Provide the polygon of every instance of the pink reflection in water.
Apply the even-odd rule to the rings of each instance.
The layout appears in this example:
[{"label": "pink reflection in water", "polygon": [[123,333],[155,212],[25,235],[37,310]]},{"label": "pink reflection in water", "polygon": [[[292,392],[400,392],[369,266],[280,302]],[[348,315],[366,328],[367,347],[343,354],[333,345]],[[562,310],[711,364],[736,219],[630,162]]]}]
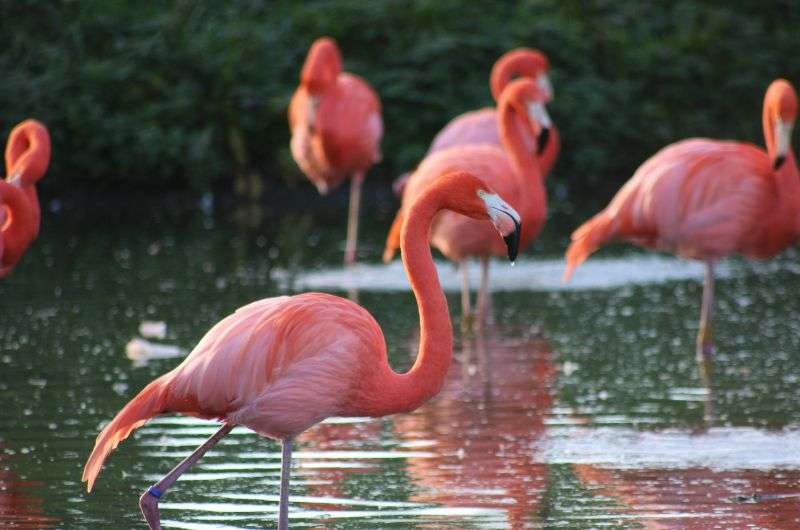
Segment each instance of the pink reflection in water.
[{"label": "pink reflection in water", "polygon": [[634,517],[644,528],[656,530],[678,528],[690,530],[704,530],[720,528],[762,528],[787,530],[800,528],[800,470],[750,470],[716,471],[705,468],[677,469],[648,469],[614,470],[586,464],[573,464],[572,468],[579,480],[595,494],[610,497],[620,505],[620,512]]},{"label": "pink reflection in water", "polygon": [[55,528],[58,519],[44,515],[43,502],[41,498],[33,495],[33,490],[42,486],[40,481],[20,481],[18,476],[12,469],[13,457],[4,453],[0,443],[0,528],[39,529]]},{"label": "pink reflection in water", "polygon": [[431,442],[430,447],[421,447],[437,454],[434,458],[412,457],[408,459],[408,472],[417,489],[411,500],[435,503],[450,507],[469,507],[492,508],[506,511],[508,528],[522,528],[534,521],[546,487],[548,469],[537,457],[536,446],[544,431],[544,415],[552,405],[551,387],[555,372],[551,349],[547,341],[541,338],[513,339],[503,338],[489,330],[475,337],[464,340],[462,349],[457,354],[441,393],[414,413],[394,416],[395,431],[398,437],[407,441]]}]

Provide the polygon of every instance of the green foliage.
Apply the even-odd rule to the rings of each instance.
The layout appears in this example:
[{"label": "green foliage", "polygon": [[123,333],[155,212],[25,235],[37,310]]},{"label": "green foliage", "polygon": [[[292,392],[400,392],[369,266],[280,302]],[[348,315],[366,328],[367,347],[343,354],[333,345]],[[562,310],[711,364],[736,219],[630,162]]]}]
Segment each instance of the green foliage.
[{"label": "green foliage", "polygon": [[0,1],[0,26],[6,45],[0,57],[0,123],[5,130],[29,115],[43,120],[50,127],[54,142],[52,171],[42,185],[53,193],[83,187],[207,189],[213,185],[229,186],[232,174],[255,170],[269,178],[300,178],[289,154],[286,109],[308,46],[318,35],[329,34],[339,41],[346,69],[365,77],[382,97],[385,124],[384,161],[372,177],[388,179],[417,164],[435,133],[455,114],[491,103],[487,77],[493,61],[507,49],[521,45],[541,48],[551,58],[556,96],[550,110],[564,138],[562,154],[550,181],[556,199],[588,197],[604,199],[659,147],[683,137],[702,135],[761,141],[760,106],[766,85],[780,75],[800,84],[796,31],[800,14],[788,1],[758,2],[563,0],[472,2],[450,0],[273,2],[254,0],[219,2],[134,2],[99,0],[50,2]]}]

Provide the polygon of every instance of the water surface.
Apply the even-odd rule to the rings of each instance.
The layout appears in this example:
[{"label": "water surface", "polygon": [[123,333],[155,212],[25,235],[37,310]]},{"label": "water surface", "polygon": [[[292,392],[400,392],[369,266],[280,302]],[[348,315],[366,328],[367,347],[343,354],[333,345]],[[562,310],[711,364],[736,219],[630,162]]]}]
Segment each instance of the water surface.
[{"label": "water surface", "polygon": [[[614,270],[590,260],[570,291],[560,288],[557,254],[571,226],[557,218],[548,224],[543,241],[521,259],[520,267],[492,264],[497,286],[492,323],[482,334],[457,335],[456,354],[442,393],[417,411],[381,419],[337,418],[305,433],[298,442],[291,493],[293,526],[321,528],[800,528],[800,309],[797,253],[791,252],[766,265],[730,260],[718,285],[717,353],[710,389],[699,378],[693,355],[700,291],[697,267],[621,248],[602,254],[623,268]],[[98,430],[148,381],[179,363],[179,357],[134,364],[124,353],[144,320],[165,321],[166,337],[151,340],[189,350],[211,325],[242,304],[307,284],[338,293],[357,286],[359,300],[383,326],[393,366],[405,370],[414,360],[418,330],[416,308],[396,265],[384,269],[373,258],[356,286],[342,284],[338,264],[345,225],[338,212],[283,214],[253,211],[205,215],[188,207],[149,212],[52,213],[44,220],[42,236],[15,271],[0,286],[0,526],[16,528],[141,528],[137,496],[218,428],[214,423],[176,416],[155,418],[112,453],[91,495],[80,482],[81,470]],[[165,528],[273,528],[277,505],[280,449],[277,444],[238,427],[179,481],[161,502]],[[362,253],[378,258],[388,218],[385,211],[368,212]],[[458,318],[458,294],[450,291],[451,307]],[[334,274],[334,282],[323,285],[310,281]]]}]

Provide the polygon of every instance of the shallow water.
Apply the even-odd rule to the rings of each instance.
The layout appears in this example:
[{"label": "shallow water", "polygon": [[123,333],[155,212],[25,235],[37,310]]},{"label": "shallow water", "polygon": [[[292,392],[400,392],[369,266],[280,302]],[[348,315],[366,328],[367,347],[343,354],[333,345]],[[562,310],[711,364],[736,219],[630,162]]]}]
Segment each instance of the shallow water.
[{"label": "shallow water", "polygon": [[[800,528],[800,340],[798,255],[793,251],[766,265],[727,261],[719,284],[715,334],[719,342],[710,389],[703,386],[692,354],[700,292],[698,268],[662,257],[611,250],[576,274],[577,289],[562,290],[557,259],[569,226],[557,220],[549,224],[543,240],[513,268],[499,262],[492,264],[495,283],[493,322],[482,334],[457,335],[456,354],[442,393],[416,412],[381,419],[337,418],[305,433],[297,444],[292,490],[292,526],[321,528]],[[141,528],[137,496],[214,431],[215,423],[175,416],[156,417],[113,452],[90,496],[80,482],[81,470],[99,428],[148,381],[181,361],[171,356],[135,363],[126,357],[126,348],[144,320],[165,321],[166,337],[150,341],[189,350],[213,323],[244,303],[306,284],[339,292],[352,287],[385,330],[393,366],[405,370],[415,355],[418,327],[415,306],[396,264],[386,268],[373,260],[352,286],[337,269],[344,226],[335,213],[296,214],[281,220],[247,212],[209,216],[181,208],[138,216],[118,212],[77,218],[68,211],[46,217],[41,238],[0,289],[0,528]],[[277,444],[238,427],[179,481],[161,501],[164,528],[274,528],[281,452]],[[378,257],[386,215],[372,211],[361,251]],[[448,296],[457,323],[458,295],[452,291]]]}]

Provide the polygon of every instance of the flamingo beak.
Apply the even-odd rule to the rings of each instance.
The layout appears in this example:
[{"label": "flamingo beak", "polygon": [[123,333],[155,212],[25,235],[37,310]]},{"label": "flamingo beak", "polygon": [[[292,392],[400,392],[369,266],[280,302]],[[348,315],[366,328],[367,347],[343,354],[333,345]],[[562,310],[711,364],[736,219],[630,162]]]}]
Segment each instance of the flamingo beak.
[{"label": "flamingo beak", "polygon": [[547,111],[544,103],[540,101],[532,101],[527,104],[527,112],[530,120],[539,126],[540,129],[537,140],[537,153],[541,153],[546,146],[549,138],[549,130],[552,125],[552,122]]},{"label": "flamingo beak", "polygon": [[513,263],[518,255],[521,227],[520,217],[516,210],[500,198],[497,194],[491,193],[484,193],[479,195],[486,204],[487,212],[495,228],[503,238],[506,244],[509,260]]},{"label": "flamingo beak", "polygon": [[549,139],[549,128],[542,128],[538,136],[537,141],[537,154],[541,154],[546,147]]},{"label": "flamingo beak", "polygon": [[780,168],[783,164],[789,151],[792,131],[794,123],[790,121],[786,122],[779,117],[778,117],[775,124],[775,132],[776,144],[775,157],[773,161],[773,169],[776,170]]}]

